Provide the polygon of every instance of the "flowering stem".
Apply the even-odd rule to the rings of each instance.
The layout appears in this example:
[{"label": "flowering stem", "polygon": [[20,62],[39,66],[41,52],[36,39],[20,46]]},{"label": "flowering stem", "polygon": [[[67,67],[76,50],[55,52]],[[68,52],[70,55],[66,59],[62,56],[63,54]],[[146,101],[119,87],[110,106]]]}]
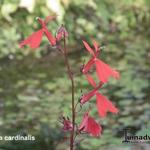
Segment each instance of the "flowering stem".
[{"label": "flowering stem", "polygon": [[74,144],[74,139],[75,125],[75,108],[74,95],[74,91],[75,87],[74,86],[74,82],[73,73],[72,73],[70,65],[68,59],[67,53],[66,40],[64,36],[64,51],[65,63],[67,67],[68,74],[71,81],[72,96],[72,123],[73,127],[70,134],[70,150],[73,150]]}]

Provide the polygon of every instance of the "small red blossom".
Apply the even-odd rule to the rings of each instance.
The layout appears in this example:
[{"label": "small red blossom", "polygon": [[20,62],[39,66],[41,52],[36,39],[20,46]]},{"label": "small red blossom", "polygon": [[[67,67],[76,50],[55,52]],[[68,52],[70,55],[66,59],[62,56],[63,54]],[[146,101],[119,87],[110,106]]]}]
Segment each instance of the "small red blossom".
[{"label": "small red blossom", "polygon": [[71,131],[73,127],[72,123],[68,118],[67,120],[64,116],[63,118],[63,122],[62,120],[63,128],[63,130],[64,132],[69,131]]},{"label": "small red blossom", "polygon": [[95,50],[94,52],[93,50],[86,41],[83,41],[83,43],[87,51],[92,55],[91,59],[86,63],[88,64],[85,64],[83,69],[82,72],[82,73],[86,74],[95,63],[96,68],[96,72],[99,79],[101,81],[104,83],[106,83],[110,77],[113,77],[117,79],[119,78],[119,72],[118,72],[113,69],[107,64],[105,63],[101,60],[97,58],[97,57],[100,52],[100,50],[98,44],[94,39],[93,42],[93,43]]},{"label": "small red blossom", "polygon": [[89,113],[87,111],[84,115],[81,123],[78,130],[80,131],[78,132],[83,132],[81,131],[89,133],[90,135],[96,137],[100,136],[102,131],[102,127],[90,116],[89,117]]},{"label": "small red blossom", "polygon": [[64,38],[67,38],[68,37],[68,33],[65,27],[63,26],[65,25],[61,25],[61,26],[58,30],[56,34],[56,40],[59,41]]},{"label": "small red blossom", "polygon": [[38,48],[41,42],[43,34],[45,34],[47,38],[53,47],[54,46],[56,45],[56,40],[54,36],[53,36],[51,32],[49,32],[46,26],[46,24],[50,21],[55,19],[57,17],[55,16],[49,16],[44,20],[40,19],[42,18],[37,17],[37,19],[40,24],[42,28],[37,31],[33,33],[27,38],[20,43],[20,46],[21,48],[25,46],[25,45],[29,45],[31,49],[32,48]]},{"label": "small red blossom", "polygon": [[96,96],[96,103],[98,112],[100,117],[105,117],[107,114],[107,112],[116,113],[118,113],[118,109],[113,105],[113,103],[104,96],[97,91],[102,87],[103,83],[104,82],[100,82],[98,86],[96,86],[96,84],[92,77],[90,75],[86,75],[87,78],[89,82],[94,88],[94,89],[87,93],[81,96],[80,103],[83,104],[87,102],[94,96]]},{"label": "small red blossom", "polygon": [[[98,86],[94,87],[94,89],[87,93],[82,95],[80,101],[81,104],[83,104],[87,102],[95,95],[96,95],[96,94],[101,87],[102,87],[103,83],[101,81]],[[92,78],[91,77],[91,79],[92,79]]]}]

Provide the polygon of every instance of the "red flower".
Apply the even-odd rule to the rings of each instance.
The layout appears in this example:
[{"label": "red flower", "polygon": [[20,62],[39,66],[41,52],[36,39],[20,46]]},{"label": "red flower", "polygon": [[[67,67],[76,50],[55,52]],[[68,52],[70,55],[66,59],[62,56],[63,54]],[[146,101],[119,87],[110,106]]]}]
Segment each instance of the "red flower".
[{"label": "red flower", "polygon": [[102,128],[93,118],[89,116],[89,115],[87,111],[84,115],[81,123],[78,130],[80,131],[78,132],[83,132],[81,131],[89,133],[91,135],[96,137],[101,135],[102,129]]},{"label": "red flower", "polygon": [[96,84],[92,77],[88,74],[86,74],[86,77],[88,81],[94,88],[94,89],[87,93],[81,96],[80,103],[83,104],[88,101],[95,95],[96,95],[96,94],[101,87],[102,87],[103,83],[101,81],[98,86]]},{"label": "red flower", "polygon": [[99,89],[103,84],[102,82],[100,83],[99,84],[96,88],[95,86],[94,89],[87,93],[81,96],[80,103],[83,104],[90,100],[98,91]]},{"label": "red flower", "polygon": [[97,87],[96,84],[92,77],[90,75],[86,75],[87,78],[89,82],[94,88],[94,89],[87,93],[83,95],[82,96],[80,100],[80,103],[83,104],[87,102],[95,95],[96,95],[97,106],[98,112],[100,116],[101,117],[105,117],[107,113],[107,112],[118,113],[118,109],[113,105],[113,103],[104,96],[99,93],[98,91],[101,87],[103,85],[103,81],[102,83],[101,81]]},{"label": "red flower", "polygon": [[64,38],[68,37],[68,33],[65,27],[63,26],[65,25],[61,25],[61,26],[58,30],[56,36],[57,41],[59,41]]},{"label": "red flower", "polygon": [[53,37],[52,33],[48,31],[47,26],[46,28],[46,24],[50,21],[55,19],[57,17],[55,16],[49,16],[44,20],[40,19],[42,18],[37,17],[38,22],[41,24],[42,28],[37,31],[33,33],[27,38],[20,43],[20,47],[22,48],[23,46],[28,45],[31,47],[29,48],[38,48],[41,42],[43,34],[44,33],[51,44],[53,46],[54,46],[56,45],[56,41],[55,37]]},{"label": "red flower", "polygon": [[62,120],[63,127],[63,131],[71,131],[73,127],[72,123],[68,118],[67,120],[64,116],[63,118],[63,122]]},{"label": "red flower", "polygon": [[99,47],[96,41],[93,40],[93,43],[95,50],[94,52],[93,50],[89,45],[87,42],[83,41],[83,43],[88,52],[92,55],[92,57],[83,68],[82,71],[85,74],[89,71],[91,67],[95,64],[96,68],[96,72],[99,79],[101,81],[104,83],[106,83],[110,77],[113,77],[117,79],[119,78],[119,72],[116,71],[110,67],[110,66],[99,59],[97,57],[100,52]]}]

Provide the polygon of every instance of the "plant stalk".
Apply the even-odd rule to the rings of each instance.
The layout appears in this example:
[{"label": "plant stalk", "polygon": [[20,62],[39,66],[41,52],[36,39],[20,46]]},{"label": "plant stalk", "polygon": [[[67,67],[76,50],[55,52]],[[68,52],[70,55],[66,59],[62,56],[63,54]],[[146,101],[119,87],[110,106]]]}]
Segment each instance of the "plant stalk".
[{"label": "plant stalk", "polygon": [[74,101],[75,98],[74,97],[75,93],[74,92],[75,88],[74,83],[74,79],[72,71],[68,60],[67,49],[65,36],[64,38],[64,54],[65,62],[67,69],[69,77],[71,81],[72,96],[72,109],[71,107],[72,111],[72,125],[73,127],[70,134],[70,150],[73,150],[74,148],[74,139],[75,125],[75,99]]}]

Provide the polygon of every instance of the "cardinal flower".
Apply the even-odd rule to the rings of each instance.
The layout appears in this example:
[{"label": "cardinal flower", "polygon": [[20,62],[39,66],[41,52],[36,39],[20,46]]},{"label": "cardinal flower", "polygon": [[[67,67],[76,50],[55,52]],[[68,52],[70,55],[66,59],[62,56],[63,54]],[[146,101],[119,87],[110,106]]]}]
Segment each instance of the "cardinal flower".
[{"label": "cardinal flower", "polygon": [[82,70],[82,73],[86,74],[95,63],[96,68],[96,72],[99,79],[101,81],[104,83],[106,83],[110,77],[113,77],[117,79],[119,78],[119,72],[118,72],[113,69],[107,64],[105,63],[101,60],[97,58],[97,57],[100,52],[100,50],[98,44],[94,39],[93,42],[93,43],[95,51],[92,49],[86,41],[83,41],[83,43],[87,51],[92,55],[91,59],[86,63],[88,64],[85,64]]},{"label": "cardinal flower", "polygon": [[44,20],[40,19],[42,18],[37,17],[37,19],[41,26],[41,27],[42,28],[37,31],[33,33],[27,38],[20,43],[20,47],[22,48],[23,46],[28,45],[31,47],[29,48],[38,48],[41,42],[43,34],[45,34],[47,38],[53,47],[54,46],[56,45],[56,40],[54,36],[53,36],[51,32],[49,32],[46,26],[46,24],[50,21],[55,19],[57,17],[55,16],[49,16]]},{"label": "cardinal flower", "polygon": [[90,117],[88,112],[87,112],[86,112],[83,117],[82,121],[78,129],[80,133],[81,132],[83,132],[81,131],[89,133],[91,135],[96,137],[101,135],[102,129],[102,128],[91,116]]},{"label": "cardinal flower", "polygon": [[59,41],[64,38],[68,37],[68,33],[65,27],[63,26],[65,25],[61,25],[61,26],[58,30],[56,34],[56,40]]},{"label": "cardinal flower", "polygon": [[73,127],[72,123],[67,117],[67,119],[64,117],[62,117],[63,130],[64,132],[69,131],[71,131]]},{"label": "cardinal flower", "polygon": [[94,89],[87,93],[81,96],[80,103],[83,104],[87,102],[94,96],[96,96],[96,103],[98,112],[100,116],[101,117],[105,117],[107,114],[107,112],[116,113],[118,113],[118,109],[113,105],[113,103],[104,96],[97,91],[102,87],[103,83],[104,82],[100,82],[98,86],[96,86],[96,84],[92,77],[90,75],[86,75],[87,78],[89,82],[94,88]]}]

